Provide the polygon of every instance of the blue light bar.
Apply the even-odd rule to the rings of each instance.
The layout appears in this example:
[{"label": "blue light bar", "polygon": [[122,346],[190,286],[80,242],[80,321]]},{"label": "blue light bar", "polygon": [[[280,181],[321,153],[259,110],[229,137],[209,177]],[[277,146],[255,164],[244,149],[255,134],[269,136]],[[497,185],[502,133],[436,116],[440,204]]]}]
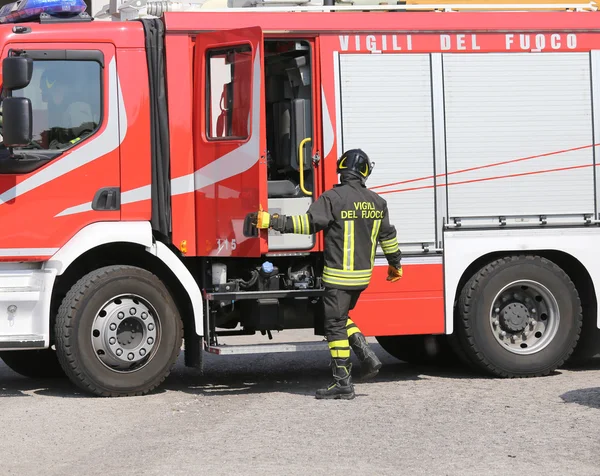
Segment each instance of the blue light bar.
[{"label": "blue light bar", "polygon": [[0,8],[0,23],[15,23],[34,20],[39,18],[42,13],[57,17],[66,17],[75,16],[85,11],[87,6],[83,0],[20,0],[6,5]]}]

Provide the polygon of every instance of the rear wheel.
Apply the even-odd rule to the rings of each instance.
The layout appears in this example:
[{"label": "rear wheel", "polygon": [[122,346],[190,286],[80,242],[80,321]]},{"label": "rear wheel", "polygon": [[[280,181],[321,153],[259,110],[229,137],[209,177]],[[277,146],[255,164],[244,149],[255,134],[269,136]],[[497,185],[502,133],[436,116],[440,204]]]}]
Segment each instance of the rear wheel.
[{"label": "rear wheel", "polygon": [[179,354],[182,342],[182,322],[173,299],[161,281],[154,275],[143,269],[127,266],[109,266],[89,273],[78,281],[67,294],[60,307],[56,322],[56,347],[59,360],[69,378],[82,389],[100,396],[118,396],[143,395],[156,387],[167,377]]},{"label": "rear wheel", "polygon": [[582,309],[580,299],[574,285],[566,273],[555,264],[539,256],[513,256],[499,259],[483,267],[464,286],[459,297],[455,329],[456,339],[469,361],[479,368],[495,375],[506,377],[545,376],[562,365],[571,355],[580,335],[582,323]]},{"label": "rear wheel", "polygon": [[56,353],[52,348],[47,349],[18,351],[4,351],[0,352],[0,356],[6,365],[15,372],[23,376],[31,378],[56,378],[65,377],[65,374],[58,360]]}]

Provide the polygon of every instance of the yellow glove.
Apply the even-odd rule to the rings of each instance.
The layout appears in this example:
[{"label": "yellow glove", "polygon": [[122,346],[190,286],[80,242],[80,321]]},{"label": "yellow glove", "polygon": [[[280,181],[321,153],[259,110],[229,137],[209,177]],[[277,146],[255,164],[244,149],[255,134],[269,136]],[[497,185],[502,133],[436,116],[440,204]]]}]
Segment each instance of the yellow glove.
[{"label": "yellow glove", "polygon": [[398,268],[395,267],[389,264],[388,269],[388,275],[386,280],[390,282],[395,282],[399,280],[403,276],[403,272],[402,267]]},{"label": "yellow glove", "polygon": [[257,215],[257,222],[256,224],[257,228],[262,229],[268,229],[270,225],[270,214],[267,212],[263,211],[261,207]]}]

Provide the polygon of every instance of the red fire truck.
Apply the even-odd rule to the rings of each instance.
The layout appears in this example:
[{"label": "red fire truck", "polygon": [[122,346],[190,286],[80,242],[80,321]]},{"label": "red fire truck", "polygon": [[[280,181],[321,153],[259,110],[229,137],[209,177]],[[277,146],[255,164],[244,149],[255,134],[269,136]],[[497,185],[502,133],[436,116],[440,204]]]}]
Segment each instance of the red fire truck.
[{"label": "red fire truck", "polygon": [[[41,12],[36,20],[17,19],[1,26],[3,143],[0,160],[0,356],[13,370],[30,377],[65,375],[89,393],[104,396],[141,395],[157,387],[169,373],[184,343],[185,365],[200,368],[204,353],[231,354],[325,349],[320,308],[323,236],[281,235],[252,228],[247,216],[260,208],[289,215],[305,213],[310,204],[337,181],[335,162],[343,150],[360,146],[376,163],[368,186],[386,198],[403,253],[404,278],[396,284],[386,283],[386,261],[378,249],[372,281],[352,316],[367,336],[375,336],[387,352],[405,361],[446,360],[453,354],[474,368],[499,377],[543,376],[568,362],[581,362],[600,351],[598,301],[600,290],[598,151],[600,136],[600,22],[593,5],[570,3],[529,7],[564,11],[494,11],[437,11],[449,8],[419,5],[242,7],[221,11],[169,12],[168,2],[144,3],[148,16],[128,21],[97,21],[84,14],[62,18]],[[315,342],[269,342],[274,331],[314,328]],[[253,345],[222,345],[224,337],[255,335]]]}]

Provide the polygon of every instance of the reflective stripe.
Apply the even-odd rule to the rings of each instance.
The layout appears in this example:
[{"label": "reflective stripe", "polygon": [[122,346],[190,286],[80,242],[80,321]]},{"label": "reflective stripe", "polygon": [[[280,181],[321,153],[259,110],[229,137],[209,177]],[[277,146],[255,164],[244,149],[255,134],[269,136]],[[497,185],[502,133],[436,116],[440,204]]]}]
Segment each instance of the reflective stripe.
[{"label": "reflective stripe", "polygon": [[303,234],[309,235],[310,233],[310,227],[308,218],[308,214],[304,214],[302,218],[304,225]]},{"label": "reflective stripe", "polygon": [[329,348],[340,347],[344,347],[349,348],[349,341],[346,339],[342,339],[340,340],[332,341],[328,342],[328,346]]},{"label": "reflective stripe", "polygon": [[308,217],[308,213],[304,215],[291,216],[293,223],[293,233],[298,234],[310,235],[310,225]]},{"label": "reflective stripe", "polygon": [[323,282],[328,284],[344,286],[348,287],[361,286],[367,286],[370,281],[370,277],[364,278],[346,278],[336,277],[325,274],[323,276]]},{"label": "reflective stripe", "polygon": [[372,273],[372,269],[360,270],[344,270],[336,269],[325,266],[323,272],[323,282],[333,284],[352,287],[353,286],[363,286],[369,284]]},{"label": "reflective stripe", "polygon": [[391,254],[399,251],[399,247],[400,246],[396,245],[397,246],[391,249],[387,249],[387,248],[383,250],[384,254]]},{"label": "reflective stripe", "polygon": [[350,348],[349,341],[346,339],[342,340],[333,341],[329,342],[328,345],[332,358],[346,358],[350,357]]},{"label": "reflective stripe", "polygon": [[355,223],[356,222],[352,221],[350,222],[351,226],[351,234],[350,238],[351,242],[350,251],[350,270],[354,270],[354,241],[355,237],[354,228]]},{"label": "reflective stripe", "polygon": [[348,337],[352,336],[353,334],[361,332],[360,331],[360,330],[353,321],[349,318],[347,319],[346,328]]},{"label": "reflective stripe", "polygon": [[333,284],[352,287],[353,286],[359,286],[368,285],[372,274],[372,270],[359,270],[353,271],[339,270],[327,267],[324,267],[323,276],[323,282]]},{"label": "reflective stripe", "polygon": [[397,245],[393,248],[387,248],[383,249],[384,254],[391,254],[399,251],[399,246]]},{"label": "reflective stripe", "polygon": [[330,351],[331,357],[336,358],[341,358],[345,359],[350,357],[350,350],[337,350],[331,349]]},{"label": "reflective stripe", "polygon": [[376,249],[377,245],[377,238],[378,236],[381,223],[381,220],[374,220],[371,238],[372,243],[371,258],[371,266],[373,266],[374,262]]},{"label": "reflective stripe", "polygon": [[344,252],[343,261],[343,270],[353,270],[354,264],[354,221],[350,220],[344,221],[344,235],[343,254]]},{"label": "reflective stripe", "polygon": [[387,240],[381,242],[381,246],[384,253],[387,254],[395,253],[395,252],[399,251],[399,247],[396,236],[394,238]]},{"label": "reflective stripe", "polygon": [[361,278],[370,277],[372,274],[372,269],[360,270],[342,270],[329,267],[325,266],[324,269],[324,274],[328,274],[335,277],[348,278]]}]

